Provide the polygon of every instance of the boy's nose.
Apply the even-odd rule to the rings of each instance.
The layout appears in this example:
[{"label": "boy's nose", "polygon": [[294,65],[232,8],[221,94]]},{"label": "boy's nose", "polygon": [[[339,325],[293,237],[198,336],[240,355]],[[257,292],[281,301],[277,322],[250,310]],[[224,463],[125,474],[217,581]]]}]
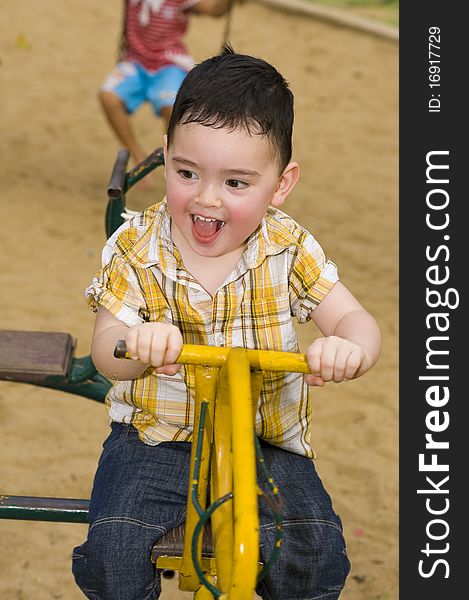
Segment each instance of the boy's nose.
[{"label": "boy's nose", "polygon": [[215,189],[211,186],[208,186],[201,190],[196,198],[196,202],[205,207],[215,207],[217,208],[221,206],[221,201]]}]

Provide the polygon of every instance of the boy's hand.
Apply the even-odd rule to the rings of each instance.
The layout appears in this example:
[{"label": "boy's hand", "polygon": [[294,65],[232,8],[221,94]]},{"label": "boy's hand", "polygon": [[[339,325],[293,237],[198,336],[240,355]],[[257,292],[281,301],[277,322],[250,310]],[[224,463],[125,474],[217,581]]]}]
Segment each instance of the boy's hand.
[{"label": "boy's hand", "polygon": [[145,365],[156,367],[154,372],[169,375],[175,375],[180,369],[182,365],[174,364],[178,357],[182,349],[183,341],[182,336],[178,328],[172,324],[164,323],[153,322],[149,323],[144,323],[131,327],[127,330],[125,338],[127,349],[133,360],[138,360]]},{"label": "boy's hand", "polygon": [[365,360],[365,354],[362,348],[356,344],[346,339],[335,336],[331,336],[316,339],[308,348],[306,354],[309,366],[313,374],[304,376],[308,385],[317,386],[323,386],[327,382],[332,381],[337,382],[346,381],[354,378]]}]

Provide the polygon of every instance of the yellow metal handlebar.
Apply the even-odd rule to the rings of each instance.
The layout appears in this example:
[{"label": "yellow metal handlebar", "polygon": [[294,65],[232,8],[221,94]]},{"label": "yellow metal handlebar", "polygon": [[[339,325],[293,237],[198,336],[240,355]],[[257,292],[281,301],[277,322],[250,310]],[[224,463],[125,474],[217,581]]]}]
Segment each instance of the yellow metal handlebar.
[{"label": "yellow metal handlebar", "polygon": [[[266,371],[282,371],[289,372],[310,373],[310,371],[305,354],[266,350],[258,350],[246,349],[246,353],[251,369]],[[195,345],[185,344],[176,362],[180,364],[187,364],[210,367],[214,367],[221,368],[225,362],[232,348],[200,345]],[[127,352],[124,340],[118,340],[114,354],[115,358],[131,358]]]}]

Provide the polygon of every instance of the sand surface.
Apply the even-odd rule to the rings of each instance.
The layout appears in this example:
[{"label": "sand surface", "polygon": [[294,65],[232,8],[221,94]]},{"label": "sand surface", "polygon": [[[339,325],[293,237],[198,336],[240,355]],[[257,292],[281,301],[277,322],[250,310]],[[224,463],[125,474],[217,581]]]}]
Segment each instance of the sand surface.
[{"label": "sand surface", "polygon": [[[398,458],[397,345],[397,44],[297,15],[288,15],[249,1],[234,11],[230,41],[238,51],[255,54],[273,62],[290,82],[296,97],[297,115],[293,153],[303,169],[300,182],[284,209],[314,232],[330,258],[338,264],[343,281],[378,319],[384,335],[383,355],[374,370],[356,382],[329,386],[315,393],[313,434],[318,469],[342,518],[353,568],[341,600],[393,600],[397,598]],[[103,243],[107,184],[118,147],[97,105],[96,89],[113,64],[120,27],[120,3],[73,0],[66,2],[18,0],[3,3],[0,30],[1,140],[1,235],[0,276],[2,295],[0,328],[70,332],[77,340],[77,356],[88,354],[94,317],[84,305],[83,290],[98,267]],[[80,397],[28,385],[0,382],[0,493],[88,498],[101,444],[109,429],[103,405]],[[0,521],[0,600],[82,599],[70,572],[71,549],[85,538],[86,525]],[[194,18],[187,42],[198,61],[218,51],[225,22],[208,18]],[[148,152],[161,145],[162,124],[145,107],[134,120]],[[154,194],[136,190],[128,199],[129,207],[138,211],[162,196],[161,174]],[[305,325],[300,332],[303,347],[317,332]],[[184,598],[167,585],[165,598]]]}]

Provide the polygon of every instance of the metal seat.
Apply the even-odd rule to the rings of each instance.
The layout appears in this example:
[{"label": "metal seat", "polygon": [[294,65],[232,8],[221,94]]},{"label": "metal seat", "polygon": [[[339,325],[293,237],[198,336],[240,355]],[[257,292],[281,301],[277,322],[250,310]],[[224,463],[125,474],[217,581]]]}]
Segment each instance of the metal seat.
[{"label": "metal seat", "polygon": [[78,358],[74,357],[75,345],[75,339],[68,333],[6,330],[0,330],[0,379],[36,385],[56,389],[83,396],[100,402],[104,402],[105,397],[111,386],[111,382],[103,376],[97,372],[90,355]]},{"label": "metal seat", "polygon": [[0,330],[0,379],[37,384],[41,384],[51,377],[65,380],[73,357],[75,343],[71,335],[67,333],[23,331]]},{"label": "metal seat", "polygon": [[[156,563],[159,558],[166,557],[183,557],[185,530],[185,522],[177,527],[169,531],[155,543],[152,549],[151,556],[152,562]],[[214,552],[210,524],[206,524],[203,532],[202,549],[202,558],[214,558]]]}]

